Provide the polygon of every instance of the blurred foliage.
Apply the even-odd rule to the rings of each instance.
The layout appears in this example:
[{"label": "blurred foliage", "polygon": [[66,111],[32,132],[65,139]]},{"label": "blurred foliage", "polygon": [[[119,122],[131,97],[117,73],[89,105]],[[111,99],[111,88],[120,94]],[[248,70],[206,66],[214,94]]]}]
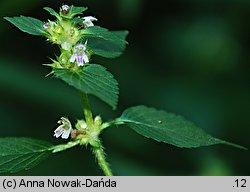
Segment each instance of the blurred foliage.
[{"label": "blurred foliage", "polygon": [[[130,30],[128,39],[129,45],[124,55],[119,58],[112,60],[95,57],[96,63],[101,62],[113,73],[120,85],[120,98],[118,111],[113,111],[105,104],[95,98],[91,97],[91,103],[95,114],[101,114],[106,120],[119,115],[124,109],[133,105],[143,104],[152,106],[182,115],[191,120],[211,134],[220,138],[234,142],[250,148],[249,138],[250,132],[250,75],[249,57],[250,47],[250,37],[249,33],[250,25],[250,2],[246,0],[168,0],[164,1],[156,0],[98,0],[64,1],[0,0],[0,38],[1,42],[0,63],[0,113],[1,121],[0,136],[26,136],[47,140],[55,144],[65,141],[53,138],[53,133],[57,120],[64,115],[75,121],[72,117],[81,118],[82,114],[78,93],[72,88],[60,81],[45,76],[49,73],[49,68],[41,65],[49,62],[48,57],[54,57],[57,53],[57,47],[48,45],[44,39],[27,35],[19,31],[3,20],[3,16],[23,15],[36,17],[42,20],[51,17],[41,8],[47,6],[57,9],[62,3],[68,4],[83,5],[89,7],[88,13],[99,18],[99,25],[115,30]],[[248,175],[250,171],[249,164],[250,156],[248,151],[243,151],[225,146],[204,147],[199,149],[181,149],[144,138],[125,127],[114,127],[106,131],[103,135],[103,140],[109,160],[115,173],[119,175]],[[58,153],[30,171],[16,173],[22,175],[97,175],[101,174],[92,155],[89,150],[77,147],[64,153]]]}]

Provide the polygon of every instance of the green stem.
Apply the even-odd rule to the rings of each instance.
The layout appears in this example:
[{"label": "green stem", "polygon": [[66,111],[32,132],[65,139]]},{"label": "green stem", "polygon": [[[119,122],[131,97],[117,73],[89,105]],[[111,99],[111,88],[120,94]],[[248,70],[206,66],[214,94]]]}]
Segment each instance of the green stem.
[{"label": "green stem", "polygon": [[102,124],[101,128],[101,132],[102,131],[107,128],[111,126],[118,125],[122,125],[126,123],[118,119],[116,119],[116,120],[108,122]]},{"label": "green stem", "polygon": [[74,141],[71,141],[66,144],[58,145],[51,147],[50,150],[52,150],[52,153],[55,153],[63,151],[73,147],[79,144],[81,142],[78,140]]},{"label": "green stem", "polygon": [[[111,176],[113,175],[109,166],[107,162],[106,161],[105,155],[103,150],[101,144],[99,144],[99,147],[93,147],[94,153],[97,159],[98,163],[100,167],[103,171],[106,176]],[[93,129],[94,128],[93,117],[92,112],[91,112],[89,103],[88,98],[86,93],[81,92],[81,101],[86,122],[88,127]]]},{"label": "green stem", "polygon": [[99,165],[102,170],[106,176],[113,176],[112,172],[106,160],[104,152],[102,148],[103,147],[94,147],[93,149]]},{"label": "green stem", "polygon": [[83,109],[84,115],[85,115],[85,119],[88,127],[92,128],[93,126],[93,119],[92,112],[91,112],[89,103],[87,94],[82,92],[81,93],[81,101]]}]

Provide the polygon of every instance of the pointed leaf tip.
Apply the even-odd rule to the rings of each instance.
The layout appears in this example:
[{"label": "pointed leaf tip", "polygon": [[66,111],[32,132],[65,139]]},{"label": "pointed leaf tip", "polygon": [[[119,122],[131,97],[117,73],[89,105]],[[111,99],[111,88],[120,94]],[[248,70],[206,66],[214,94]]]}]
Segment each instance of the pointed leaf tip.
[{"label": "pointed leaf tip", "polygon": [[12,17],[14,18],[8,17],[4,17],[4,19],[8,21],[18,28],[22,31],[32,35],[41,36],[47,35],[46,34],[46,32],[43,27],[43,22],[35,18],[23,16],[19,16],[21,17]]},{"label": "pointed leaf tip", "polygon": [[179,147],[187,148],[191,148],[219,144],[224,144],[228,145],[242,149],[246,149],[245,147],[215,138],[208,134],[193,123],[187,120],[180,116],[170,113],[152,108],[149,108],[145,106],[137,106],[126,109],[118,120],[126,123],[130,127],[138,133],[146,137],[151,138],[155,140],[160,142],[164,142]]},{"label": "pointed leaf tip", "polygon": [[83,39],[84,43],[85,42],[87,38],[88,43],[88,47],[92,52],[93,50],[93,54],[108,58],[115,58],[119,56],[123,53],[125,49],[127,44],[126,40],[127,34],[128,36],[128,31],[111,31],[108,33],[112,33],[113,34],[112,36],[119,39],[114,41],[110,39],[106,38],[107,39],[96,37],[88,37]]},{"label": "pointed leaf tip", "polygon": [[22,170],[26,170],[30,169],[38,164],[43,160],[47,158],[51,153],[50,149],[52,146],[51,144],[44,141],[34,139],[26,138],[22,138],[8,137],[6,138],[0,138],[0,173],[11,173],[16,172]]},{"label": "pointed leaf tip", "polygon": [[51,15],[56,17],[59,18],[60,16],[58,13],[51,8],[49,7],[44,7],[43,9],[49,12]]}]

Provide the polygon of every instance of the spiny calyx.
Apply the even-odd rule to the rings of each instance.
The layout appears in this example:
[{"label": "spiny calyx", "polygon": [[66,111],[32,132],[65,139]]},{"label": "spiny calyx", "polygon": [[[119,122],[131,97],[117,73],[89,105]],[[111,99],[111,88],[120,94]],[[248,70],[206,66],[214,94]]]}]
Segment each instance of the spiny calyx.
[{"label": "spiny calyx", "polygon": [[58,138],[60,136],[64,139],[68,139],[71,134],[71,138],[75,141],[80,141],[79,143],[83,145],[87,145],[89,144],[94,147],[98,147],[100,144],[99,136],[102,130],[102,120],[100,116],[96,116],[94,119],[92,127],[88,127],[86,122],[83,120],[77,120],[77,122],[75,125],[75,129],[73,129],[71,123],[68,118],[64,117],[61,117],[59,121],[57,122],[61,124],[58,126],[54,132],[54,136]]}]

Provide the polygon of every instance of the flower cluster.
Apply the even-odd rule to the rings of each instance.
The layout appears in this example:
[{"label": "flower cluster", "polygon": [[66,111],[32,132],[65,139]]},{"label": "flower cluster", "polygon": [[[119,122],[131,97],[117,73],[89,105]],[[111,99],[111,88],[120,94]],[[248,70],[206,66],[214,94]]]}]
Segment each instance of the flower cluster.
[{"label": "flower cluster", "polygon": [[[60,68],[72,70],[77,69],[90,62],[91,50],[88,50],[88,41],[83,38],[85,30],[89,28],[94,26],[94,22],[98,20],[94,16],[89,16],[79,17],[86,8],[82,7],[78,7],[63,5],[60,9],[58,14],[50,8],[45,8],[45,10],[49,11],[52,15],[56,17],[56,21],[49,21],[43,24],[43,28],[46,33],[47,40],[55,44],[59,45],[61,52],[60,56],[56,60],[52,60],[54,63],[49,66],[56,68]],[[58,122],[60,125],[55,129],[54,134],[56,138],[60,137],[64,139],[68,139],[71,134],[71,138],[76,138],[80,136],[82,143],[94,143],[100,130],[96,131],[96,130],[91,132],[87,126],[86,122],[83,120],[78,120],[75,126],[76,129],[73,129],[71,123],[68,118],[62,116]],[[94,126],[99,127],[102,123],[101,119],[98,115],[94,121]]]},{"label": "flower cluster", "polygon": [[80,16],[76,17],[76,15],[80,15],[82,11],[78,11],[74,6],[63,5],[60,9],[59,14],[53,12],[49,9],[47,9],[52,15],[56,16],[57,20],[55,21],[49,21],[44,23],[43,27],[46,32],[47,39],[54,44],[58,44],[61,48],[61,55],[58,57],[63,59],[55,62],[50,66],[60,68],[73,68],[83,66],[84,64],[89,63],[90,57],[91,55],[87,48],[87,42],[82,42],[85,28],[86,29],[94,26],[94,22],[98,20],[92,16],[86,16],[81,18]]},{"label": "flower cluster", "polygon": [[77,120],[77,122],[75,125],[75,129],[72,128],[72,125],[68,118],[62,116],[58,122],[60,125],[56,128],[54,132],[54,136],[57,138],[61,137],[64,139],[68,139],[71,134],[71,136],[72,139],[76,139],[81,140],[81,143],[86,145],[89,143],[93,146],[97,145],[98,136],[100,133],[101,132],[102,120],[100,116],[96,116],[94,119],[93,126],[95,127],[90,128],[84,120]]}]

